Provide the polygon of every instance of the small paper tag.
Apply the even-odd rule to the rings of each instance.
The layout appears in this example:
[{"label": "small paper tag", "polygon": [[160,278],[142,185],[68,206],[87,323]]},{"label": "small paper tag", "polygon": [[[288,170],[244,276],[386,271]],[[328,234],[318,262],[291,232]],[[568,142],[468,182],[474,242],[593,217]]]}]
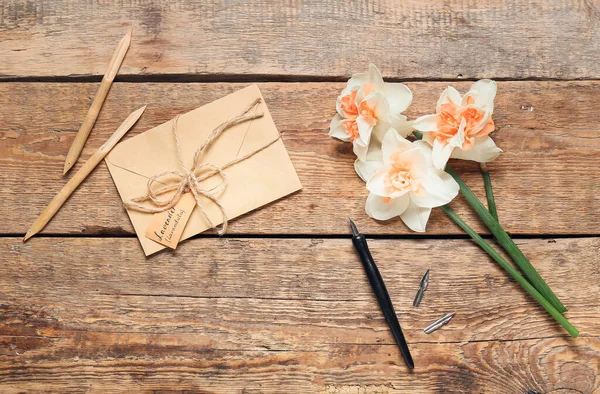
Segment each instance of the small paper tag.
[{"label": "small paper tag", "polygon": [[174,207],[167,211],[154,214],[152,221],[148,227],[145,236],[150,239],[170,248],[175,249],[182,235],[184,229],[191,215],[193,210],[196,205],[196,201],[192,193],[184,193]]}]

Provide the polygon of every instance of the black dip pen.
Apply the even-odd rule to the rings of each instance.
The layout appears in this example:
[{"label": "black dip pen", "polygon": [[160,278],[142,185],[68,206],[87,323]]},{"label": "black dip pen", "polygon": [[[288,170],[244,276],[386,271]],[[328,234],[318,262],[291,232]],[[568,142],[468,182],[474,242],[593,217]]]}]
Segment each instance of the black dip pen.
[{"label": "black dip pen", "polygon": [[371,255],[364,235],[360,233],[352,220],[348,218],[352,233],[352,241],[362,262],[369,281],[378,301],[385,318],[391,330],[395,340],[406,363],[410,369],[414,369],[414,363],[399,323],[391,301],[383,280],[377,267]]}]

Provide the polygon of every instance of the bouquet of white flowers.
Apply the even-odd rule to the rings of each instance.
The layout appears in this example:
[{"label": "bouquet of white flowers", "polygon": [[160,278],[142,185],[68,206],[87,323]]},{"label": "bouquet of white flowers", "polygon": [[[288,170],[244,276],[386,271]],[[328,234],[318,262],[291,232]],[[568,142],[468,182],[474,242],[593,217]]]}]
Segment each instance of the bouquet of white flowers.
[{"label": "bouquet of white flowers", "polygon": [[[397,216],[413,231],[424,232],[432,208],[439,207],[467,233],[575,338],[579,333],[562,314],[567,310],[498,222],[489,173],[484,163],[494,160],[501,152],[489,135],[495,128],[492,118],[497,87],[493,80],[482,80],[475,82],[467,93],[462,95],[451,86],[443,91],[437,103],[435,114],[424,115],[411,122],[402,114],[412,103],[412,91],[402,83],[385,83],[375,65],[370,65],[368,73],[353,75],[336,101],[337,112],[330,125],[330,135],[343,141],[352,143],[356,156],[355,169],[369,191],[365,209],[370,217],[379,220],[388,220]],[[447,206],[460,192],[525,276],[516,269]],[[483,205],[454,170],[446,164],[450,158],[469,160],[481,163],[486,189],[488,208]]]}]

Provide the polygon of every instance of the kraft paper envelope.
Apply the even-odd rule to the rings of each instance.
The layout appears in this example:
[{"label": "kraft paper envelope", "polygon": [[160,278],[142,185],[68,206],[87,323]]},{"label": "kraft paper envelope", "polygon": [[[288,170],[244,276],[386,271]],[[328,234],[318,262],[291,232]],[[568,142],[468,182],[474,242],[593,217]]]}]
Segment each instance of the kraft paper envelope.
[{"label": "kraft paper envelope", "polygon": [[[281,139],[260,152],[224,170],[227,178],[227,188],[217,196],[230,220],[301,189],[301,184],[284,145]],[[148,179],[162,171],[171,170],[181,170],[177,155],[171,120],[117,145],[107,157],[106,161],[111,175],[123,201],[146,194]],[[206,139],[210,132],[219,125],[240,114],[255,100],[262,96],[257,86],[253,85],[180,116],[177,125],[182,157],[187,167],[191,167],[194,153]],[[203,152],[201,161],[219,166],[259,148],[278,136],[278,131],[263,100],[251,112],[264,112],[264,117],[238,124],[225,131]],[[160,244],[144,236],[154,214],[127,209],[128,213],[146,256],[166,248]],[[181,239],[187,239],[211,227],[196,206],[184,230]],[[221,211],[214,203],[203,197],[203,209],[215,225],[222,223]],[[216,175],[202,182],[202,187],[208,190],[219,185],[221,179]]]}]

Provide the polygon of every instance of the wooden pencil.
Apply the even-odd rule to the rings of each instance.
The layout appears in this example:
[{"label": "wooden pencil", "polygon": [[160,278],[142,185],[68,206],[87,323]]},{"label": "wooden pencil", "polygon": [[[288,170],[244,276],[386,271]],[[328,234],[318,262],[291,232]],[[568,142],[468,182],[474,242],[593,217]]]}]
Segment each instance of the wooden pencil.
[{"label": "wooden pencil", "polygon": [[41,214],[32,225],[23,239],[23,243],[31,237],[41,231],[58,211],[73,192],[91,172],[104,158],[117,143],[137,121],[143,113],[146,108],[146,105],[131,113],[112,135],[86,162],[63,187]]},{"label": "wooden pencil", "polygon": [[100,86],[85,117],[77,134],[67,154],[64,166],[63,175],[67,173],[77,161],[81,153],[92,128],[95,123],[104,102],[107,96],[113,81],[121,65],[130,45],[132,34],[132,28],[130,28],[126,35],[121,39],[114,52]]}]

